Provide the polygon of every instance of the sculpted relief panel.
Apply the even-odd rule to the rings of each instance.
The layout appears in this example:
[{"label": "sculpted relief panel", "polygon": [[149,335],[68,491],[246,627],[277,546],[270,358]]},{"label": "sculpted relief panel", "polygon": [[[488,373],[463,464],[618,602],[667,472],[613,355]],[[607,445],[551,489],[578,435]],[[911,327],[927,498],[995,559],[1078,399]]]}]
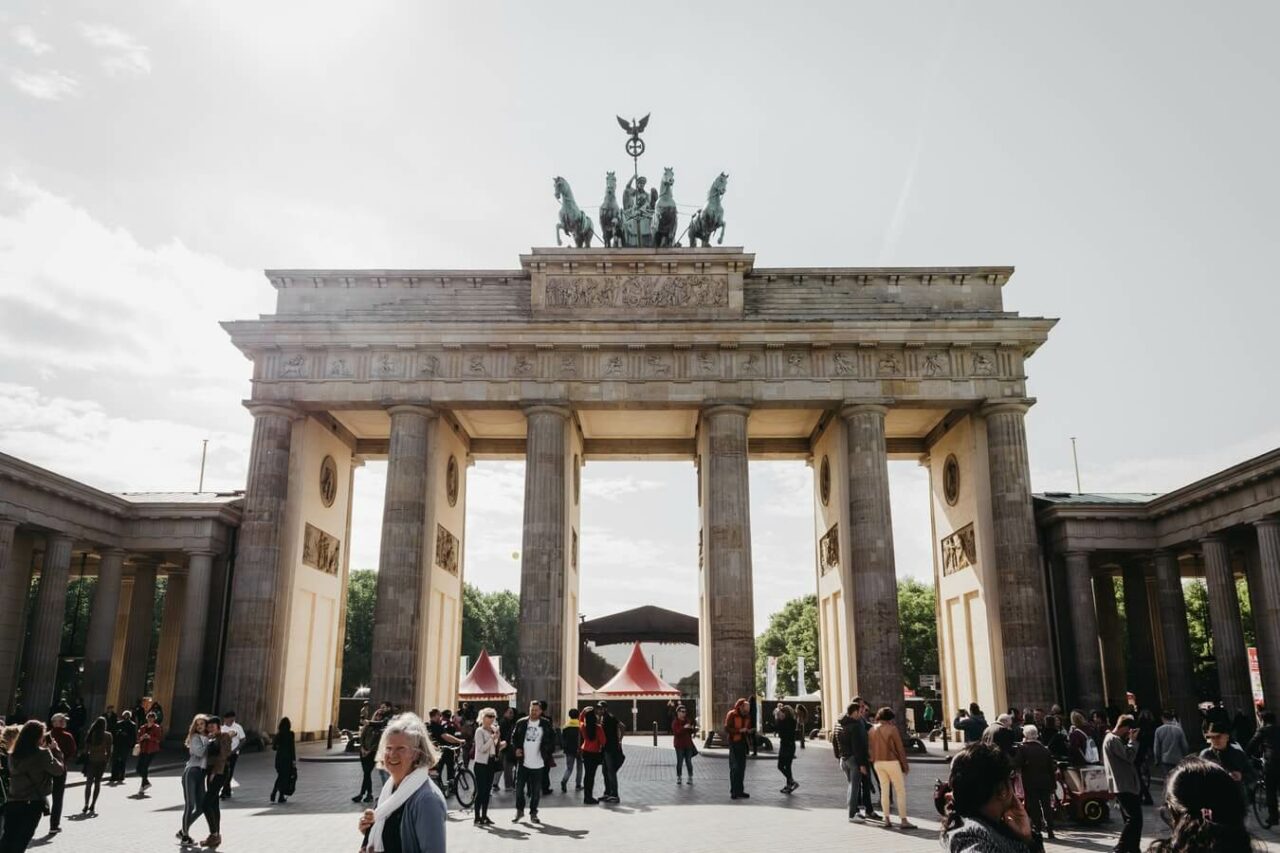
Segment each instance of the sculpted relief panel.
[{"label": "sculpted relief panel", "polygon": [[337,575],[339,570],[340,544],[338,539],[307,522],[305,526],[302,562],[307,565],[331,575]]},{"label": "sculpted relief panel", "polygon": [[724,307],[729,304],[727,276],[704,275],[621,276],[607,275],[603,276],[548,276],[546,283],[546,307],[551,308],[682,308]]},{"label": "sculpted relief panel", "polygon": [[976,565],[976,546],[974,526],[970,523],[942,539],[941,544],[943,575],[951,575],[970,567]]}]

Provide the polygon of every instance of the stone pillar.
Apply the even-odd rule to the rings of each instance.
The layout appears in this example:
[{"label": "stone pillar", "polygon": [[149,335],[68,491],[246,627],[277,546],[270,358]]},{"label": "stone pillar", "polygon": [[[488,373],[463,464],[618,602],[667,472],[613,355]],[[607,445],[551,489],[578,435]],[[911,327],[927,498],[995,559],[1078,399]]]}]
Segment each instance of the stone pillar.
[{"label": "stone pillar", "polygon": [[55,698],[58,665],[61,648],[73,540],[67,535],[51,534],[48,538],[40,575],[37,597],[28,644],[25,655],[26,662],[22,706],[30,717],[44,719]]},{"label": "stone pillar", "polygon": [[1254,597],[1253,622],[1259,645],[1260,664],[1265,704],[1268,709],[1280,708],[1280,517],[1271,517],[1254,523],[1257,536],[1258,553],[1252,576],[1248,580],[1250,587],[1258,589]]},{"label": "stone pillar", "polygon": [[1121,629],[1113,576],[1107,572],[1094,576],[1094,596],[1096,604],[1098,634],[1104,671],[1105,701],[1108,706],[1122,707],[1125,701],[1127,689],[1127,677],[1124,650],[1124,640]]},{"label": "stone pillar", "polygon": [[1227,544],[1221,537],[1211,536],[1201,540],[1205,563],[1205,570],[1211,626],[1213,654],[1218,666],[1220,693],[1225,708],[1232,714],[1252,708],[1252,692],[1238,596]]},{"label": "stone pillar", "polygon": [[[170,571],[166,575],[166,590],[155,657],[154,676],[149,695],[168,712],[172,711],[175,683],[179,670],[181,633],[185,624],[187,575]],[[207,596],[200,609],[208,609]]]},{"label": "stone pillar", "polygon": [[100,714],[106,707],[116,623],[119,607],[125,552],[117,547],[100,551],[98,580],[94,590],[86,641],[84,668],[84,697],[89,714]]},{"label": "stone pillar", "polygon": [[518,711],[522,716],[531,701],[543,698],[551,704],[552,719],[562,719],[565,709],[554,707],[564,694],[565,616],[565,585],[569,556],[566,552],[566,529],[569,522],[566,481],[572,459],[569,450],[570,409],[551,405],[535,405],[524,409],[527,420],[526,457],[521,565],[519,648]]},{"label": "stone pillar", "polygon": [[1066,569],[1077,688],[1076,704],[1086,709],[1102,708],[1104,704],[1104,691],[1103,672],[1099,644],[1099,624],[1095,607],[1090,554],[1081,550],[1066,553]]},{"label": "stone pillar", "polygon": [[1169,692],[1169,703],[1176,712],[1191,745],[1201,743],[1200,719],[1194,683],[1185,599],[1177,557],[1173,552],[1159,550],[1154,553],[1155,571],[1166,665],[1166,676]]},{"label": "stone pillar", "polygon": [[1027,401],[995,401],[984,406],[981,412],[986,422],[988,460],[996,566],[992,576],[1000,578],[997,588],[1007,705],[1018,707],[1048,707],[1056,698],[1055,668],[1049,641],[1048,607],[1033,511],[1024,418],[1029,405]]},{"label": "stone pillar", "polygon": [[248,476],[233,579],[221,698],[224,705],[235,708],[241,725],[250,733],[274,732],[276,704],[272,700],[278,678],[278,662],[285,640],[278,615],[284,593],[280,563],[282,534],[287,500],[293,422],[298,413],[286,407],[254,403],[249,407],[255,419]]},{"label": "stone pillar", "polygon": [[905,723],[901,647],[885,431],[886,406],[871,404],[844,405],[840,413],[845,422],[848,465],[849,534],[853,616],[857,692],[874,706],[893,707],[896,719]]},{"label": "stone pillar", "polygon": [[1154,641],[1144,565],[1135,559],[1128,559],[1122,567],[1122,576],[1130,657],[1134,667],[1129,679],[1138,708],[1148,708],[1158,715],[1160,708],[1159,691],[1154,650]]},{"label": "stone pillar", "polygon": [[375,703],[387,701],[424,714],[428,709],[415,707],[422,660],[425,614],[420,592],[432,567],[425,555],[430,421],[437,416],[433,410],[422,406],[400,405],[389,408],[391,427],[375,611],[370,693]]},{"label": "stone pillar", "polygon": [[147,672],[154,626],[157,566],[155,559],[144,559],[135,564],[128,623],[122,660],[121,676],[116,705],[118,709],[133,708],[137,699],[145,694]]},{"label": "stone pillar", "polygon": [[[201,675],[204,670],[204,656],[209,613],[208,608],[211,592],[212,563],[214,555],[212,551],[194,551],[189,554],[184,596],[182,626],[178,641],[178,664],[174,675],[172,700],[168,715],[172,727],[186,726],[199,710],[202,689]],[[230,708],[237,711],[237,717],[242,716],[238,708],[230,705],[225,708],[212,709],[216,714]]]},{"label": "stone pillar", "polygon": [[[12,605],[0,608],[0,714],[10,711],[15,696],[20,666],[20,655],[23,637],[24,606]],[[30,579],[27,565],[20,566],[13,552],[17,523],[9,518],[0,518],[0,600],[11,602],[25,602]]]}]

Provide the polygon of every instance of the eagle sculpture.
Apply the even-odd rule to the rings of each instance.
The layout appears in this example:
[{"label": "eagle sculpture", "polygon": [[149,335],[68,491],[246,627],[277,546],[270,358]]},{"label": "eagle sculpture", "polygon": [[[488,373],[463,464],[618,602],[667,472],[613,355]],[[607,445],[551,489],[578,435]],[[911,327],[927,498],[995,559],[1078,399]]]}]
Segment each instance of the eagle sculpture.
[{"label": "eagle sculpture", "polygon": [[633,136],[638,136],[645,130],[651,114],[647,114],[637,122],[634,119],[630,122],[618,115],[617,120],[624,131]]}]

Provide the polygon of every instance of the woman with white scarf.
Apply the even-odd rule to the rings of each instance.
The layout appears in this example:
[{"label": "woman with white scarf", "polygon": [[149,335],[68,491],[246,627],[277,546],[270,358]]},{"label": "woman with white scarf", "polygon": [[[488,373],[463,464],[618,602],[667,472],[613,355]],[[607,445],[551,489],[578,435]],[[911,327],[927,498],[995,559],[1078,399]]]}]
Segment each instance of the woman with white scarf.
[{"label": "woman with white scarf", "polygon": [[422,720],[416,714],[404,713],[393,718],[384,730],[378,752],[378,766],[390,776],[383,786],[375,809],[364,810],[359,822],[359,829],[365,836],[364,852],[369,853],[446,853],[445,830],[448,809],[443,796],[429,776],[429,770],[440,758]]}]

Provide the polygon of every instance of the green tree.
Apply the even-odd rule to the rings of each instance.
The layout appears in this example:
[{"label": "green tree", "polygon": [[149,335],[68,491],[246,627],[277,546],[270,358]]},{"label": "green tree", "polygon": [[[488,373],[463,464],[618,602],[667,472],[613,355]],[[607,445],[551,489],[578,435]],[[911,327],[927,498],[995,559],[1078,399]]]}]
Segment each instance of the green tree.
[{"label": "green tree", "polygon": [[918,688],[921,674],[939,674],[938,646],[935,590],[932,584],[926,584],[914,579],[901,579],[897,584],[903,675],[907,687]]},{"label": "green tree", "polygon": [[519,643],[519,596],[510,590],[486,592],[464,583],[462,617],[462,653],[474,661],[483,649],[491,656],[501,656],[502,674],[513,681],[518,667]]},{"label": "green tree", "polygon": [[[1216,658],[1214,654],[1212,628],[1209,611],[1207,585],[1203,579],[1198,578],[1183,582],[1193,666],[1193,677],[1197,695],[1212,700],[1220,698]],[[1247,584],[1244,579],[1237,579],[1237,592],[1246,647],[1255,644],[1255,633]]]},{"label": "green tree", "polygon": [[[819,659],[817,596],[810,595],[788,601],[781,610],[772,614],[767,628],[756,640],[756,690],[764,694],[767,657],[775,655],[778,659],[778,689],[780,694],[789,695],[807,693],[817,688]],[[797,658],[804,656],[806,664],[805,683],[797,689],[796,678]]]},{"label": "green tree", "polygon": [[343,655],[341,692],[343,696],[351,696],[357,688],[368,685],[371,677],[372,646],[377,572],[371,569],[350,570],[348,581],[346,621]]}]

